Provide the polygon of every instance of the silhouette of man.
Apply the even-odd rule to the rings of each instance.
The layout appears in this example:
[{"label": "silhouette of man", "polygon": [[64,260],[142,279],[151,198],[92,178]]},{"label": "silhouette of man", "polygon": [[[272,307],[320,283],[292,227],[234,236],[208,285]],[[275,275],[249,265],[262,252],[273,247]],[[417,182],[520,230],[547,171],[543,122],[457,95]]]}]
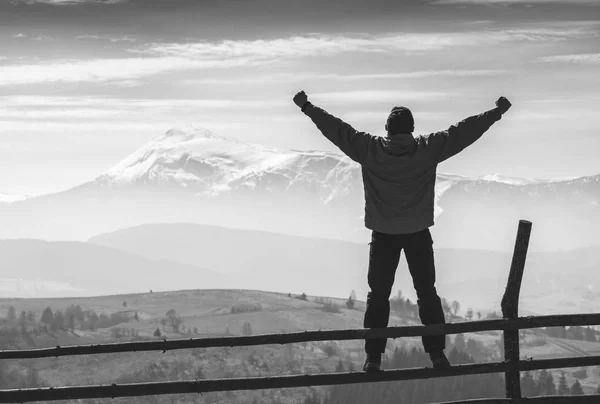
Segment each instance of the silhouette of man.
[{"label": "silhouette of man", "polygon": [[[294,96],[293,100],[325,136],[350,158],[361,165],[365,199],[365,227],[372,231],[370,246],[368,273],[368,284],[370,288],[367,298],[364,328],[384,328],[388,326],[390,310],[389,299],[401,253],[403,249],[418,299],[419,316],[424,325],[446,323],[441,302],[435,287],[435,274],[433,242],[429,229],[434,223],[434,189],[438,164],[455,155],[476,141],[511,107],[511,103],[503,96],[496,101],[496,107],[480,114],[468,117],[444,131],[413,137],[414,119],[410,110],[402,106],[393,107],[385,125],[387,136],[381,137],[357,131],[353,127],[309,102],[304,90]],[[445,345],[445,335],[422,337],[423,348],[429,355],[434,368],[441,369],[451,367],[444,353]],[[381,354],[385,352],[386,339],[366,338],[365,343],[366,360],[362,370],[369,372],[380,371]]]}]

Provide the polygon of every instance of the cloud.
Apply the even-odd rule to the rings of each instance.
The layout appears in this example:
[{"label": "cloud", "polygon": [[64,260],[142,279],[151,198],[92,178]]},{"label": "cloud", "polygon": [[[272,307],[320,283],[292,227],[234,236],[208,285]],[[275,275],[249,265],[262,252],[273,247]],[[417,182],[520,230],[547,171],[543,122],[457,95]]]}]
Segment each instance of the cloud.
[{"label": "cloud", "polygon": [[310,98],[316,101],[335,102],[351,103],[360,102],[394,102],[417,101],[428,101],[441,99],[449,97],[454,93],[444,92],[410,91],[398,91],[376,90],[370,91],[357,91],[333,92],[313,93],[309,94]]},{"label": "cloud", "polygon": [[81,108],[71,109],[46,109],[42,110],[38,109],[29,109],[29,110],[21,108],[17,109],[12,109],[0,108],[0,119],[48,119],[63,118],[61,119],[71,118],[94,119],[124,116],[128,115],[126,111],[118,110]]},{"label": "cloud", "polygon": [[589,53],[587,54],[579,54],[559,55],[542,57],[538,59],[538,61],[545,62],[569,63],[576,64],[600,64],[600,53]]},{"label": "cloud", "polygon": [[25,96],[6,96],[0,98],[0,118],[5,113],[10,117],[22,118],[27,117],[54,117],[58,118],[103,116],[137,113],[149,113],[149,115],[162,112],[166,113],[173,112],[199,112],[210,109],[250,108],[259,109],[264,108],[269,109],[289,104],[289,100],[268,100],[268,101],[252,99],[244,100],[238,99],[153,99],[107,98],[81,97]]},{"label": "cloud", "polygon": [[113,36],[103,35],[81,35],[76,37],[77,39],[90,40],[104,40],[109,41],[114,43],[117,42],[136,42],[137,40],[136,38],[126,35],[117,37]]},{"label": "cloud", "polygon": [[[489,46],[496,44],[520,42],[544,42],[561,41],[571,38],[599,36],[596,26],[588,24],[557,26],[534,26],[514,29],[435,33],[416,33],[376,35],[333,36],[325,35],[298,36],[269,40],[228,40],[216,42],[172,43],[153,44],[128,50],[139,56],[108,59],[74,60],[59,60],[45,63],[5,65],[0,68],[0,85],[52,82],[92,82],[96,83],[117,82],[127,85],[137,85],[136,80],[163,73],[175,73],[189,70],[262,66],[280,63],[300,58],[333,56],[341,54],[368,54],[396,55],[400,52],[430,52],[454,47]],[[459,71],[402,73],[407,77],[423,77],[439,75],[488,75],[496,72],[489,71]],[[348,80],[375,78],[395,78],[400,76],[349,75]],[[335,76],[335,80],[344,80],[344,76]]]},{"label": "cloud", "polygon": [[599,0],[437,0],[432,2],[432,4],[447,5],[467,4],[480,5],[485,5],[520,4],[530,5],[533,4],[554,4],[577,5],[583,5],[596,6],[600,5]]},{"label": "cloud", "polygon": [[240,65],[244,61],[238,60],[203,60],[205,61],[173,57],[160,57],[158,58],[126,58],[79,60],[65,60],[48,63],[32,64],[17,64],[0,66],[0,86],[16,84],[28,84],[46,82],[69,82],[73,83],[82,82],[103,82],[133,80],[161,73],[196,69],[220,67],[232,67]]},{"label": "cloud", "polygon": [[522,28],[458,32],[406,33],[394,33],[376,36],[370,35],[339,36],[321,35],[299,36],[269,40],[226,40],[218,42],[170,43],[152,44],[144,48],[131,51],[145,54],[205,60],[240,59],[254,61],[259,63],[287,58],[332,56],[350,52],[359,53],[387,54],[402,51],[412,52],[441,50],[451,47],[477,46],[519,41],[553,41],[576,37],[597,36],[598,32],[587,26],[555,27],[534,26]]},{"label": "cloud", "polygon": [[26,38],[31,40],[42,41],[46,41],[53,40],[53,38],[45,35],[40,35],[33,37],[27,35],[22,33],[19,33],[11,36],[14,38],[20,39],[24,39]]},{"label": "cloud", "polygon": [[509,72],[505,70],[483,69],[477,70],[430,70],[407,72],[385,73],[348,74],[322,73],[283,73],[271,74],[264,76],[237,77],[226,79],[209,78],[205,79],[194,79],[184,80],[183,84],[187,85],[200,84],[215,84],[222,85],[231,84],[235,85],[244,84],[261,84],[267,82],[291,82],[311,80],[359,81],[364,80],[395,79],[408,79],[438,77],[474,77],[495,76],[504,74]]},{"label": "cloud", "polygon": [[[117,134],[121,135],[131,131],[139,131],[160,134],[176,125],[172,119],[149,121],[96,121],[92,122],[78,121],[72,121],[58,122],[54,121],[46,122],[41,122],[29,120],[2,120],[0,116],[0,126],[6,131],[19,131],[29,133],[49,132],[61,134],[71,133],[78,134],[96,132],[103,132],[107,134]],[[244,128],[243,123],[232,123],[219,121],[197,119],[188,121],[195,125],[208,128],[215,131],[224,130],[240,130]]]}]

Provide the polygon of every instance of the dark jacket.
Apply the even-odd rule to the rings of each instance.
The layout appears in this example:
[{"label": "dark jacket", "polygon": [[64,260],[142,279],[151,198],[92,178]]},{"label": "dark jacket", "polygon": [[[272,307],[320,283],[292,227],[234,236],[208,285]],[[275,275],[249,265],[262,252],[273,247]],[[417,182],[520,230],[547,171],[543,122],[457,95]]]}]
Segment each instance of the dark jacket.
[{"label": "dark jacket", "polygon": [[310,117],[320,131],[346,155],[361,165],[365,199],[365,226],[369,229],[388,234],[402,234],[418,232],[434,225],[434,208],[436,172],[438,164],[458,153],[476,141],[497,121],[501,118],[501,114],[496,108],[481,114],[469,117],[444,131],[414,137],[411,133],[389,134],[385,137],[375,136],[355,130],[352,126],[309,103],[303,109],[304,113]]}]

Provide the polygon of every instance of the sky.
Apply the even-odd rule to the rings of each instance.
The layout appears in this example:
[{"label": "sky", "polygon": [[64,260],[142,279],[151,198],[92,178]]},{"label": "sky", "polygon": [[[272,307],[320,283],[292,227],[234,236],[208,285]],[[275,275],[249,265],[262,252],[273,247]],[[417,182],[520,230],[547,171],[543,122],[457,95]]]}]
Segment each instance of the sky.
[{"label": "sky", "polygon": [[437,171],[477,177],[494,173],[524,178],[557,178],[600,174],[600,0],[334,0],[325,2],[321,0],[0,0],[0,193],[35,195],[63,190],[98,177],[149,140],[178,125],[195,125],[241,141],[297,150],[336,150],[291,101],[296,91],[305,90],[310,101],[362,131],[383,136],[386,117],[393,106],[404,105],[414,111],[416,135],[443,130],[465,118],[492,108],[497,97],[506,95],[514,107],[474,145],[441,165]]}]

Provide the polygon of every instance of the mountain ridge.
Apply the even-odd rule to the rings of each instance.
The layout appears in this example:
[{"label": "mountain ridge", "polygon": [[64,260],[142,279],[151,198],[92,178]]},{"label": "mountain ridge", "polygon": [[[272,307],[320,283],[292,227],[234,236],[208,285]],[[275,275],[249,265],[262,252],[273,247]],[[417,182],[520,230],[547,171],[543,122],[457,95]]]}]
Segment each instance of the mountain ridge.
[{"label": "mountain ridge", "polygon": [[[0,204],[0,218],[5,224],[0,230],[0,238],[30,237],[52,240],[86,240],[97,234],[147,223],[177,223],[184,222],[269,231],[285,234],[362,242],[368,241],[370,233],[364,226],[364,195],[360,166],[341,153],[285,150],[242,142],[221,136],[201,127],[176,128],[148,142],[105,173],[92,180],[63,192],[40,196],[9,204]],[[473,178],[438,172],[435,194],[435,240],[437,245],[449,248],[511,249],[518,219],[532,220],[535,224],[530,249],[535,250],[570,249],[588,245],[596,239],[594,223],[600,222],[600,175],[546,180],[521,179],[495,174]]]},{"label": "mountain ridge", "polygon": [[[107,246],[151,259],[161,259],[210,268],[218,272],[224,271],[250,289],[257,289],[342,297],[355,290],[358,296],[365,296],[368,291],[367,278],[369,247],[367,243],[356,244],[348,241],[315,239],[271,233],[192,224],[149,224],[96,236],[88,242]],[[564,301],[570,301],[580,309],[592,310],[597,291],[588,289],[589,284],[600,286],[594,274],[600,252],[600,245],[563,252],[529,252],[527,259],[521,300],[523,308],[531,312],[544,312],[545,307],[551,307],[554,312],[560,312]],[[435,247],[438,292],[443,296],[476,307],[499,307],[511,263],[512,251],[501,251],[469,249],[452,249]],[[402,289],[404,295],[416,300],[405,258],[403,253],[396,275],[394,289]],[[565,266],[571,269],[567,274],[564,270]]]}]

